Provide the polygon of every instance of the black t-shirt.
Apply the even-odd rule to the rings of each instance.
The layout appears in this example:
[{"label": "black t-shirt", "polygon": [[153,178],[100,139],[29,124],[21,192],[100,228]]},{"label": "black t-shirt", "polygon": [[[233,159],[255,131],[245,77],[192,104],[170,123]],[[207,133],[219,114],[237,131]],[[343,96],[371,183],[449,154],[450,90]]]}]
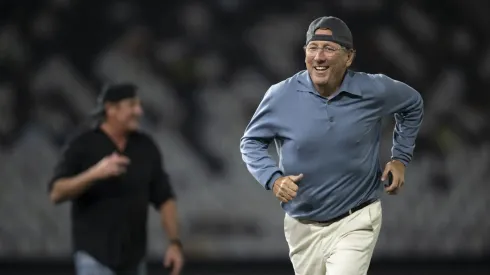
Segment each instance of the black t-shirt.
[{"label": "black t-shirt", "polygon": [[72,200],[71,214],[73,247],[75,251],[85,251],[102,263],[116,270],[132,268],[140,262],[145,255],[146,249],[148,204],[150,203],[157,209],[167,200],[174,197],[174,193],[169,183],[168,177],[164,170],[161,155],[158,148],[149,136],[140,132],[133,133],[129,136],[125,150],[120,152],[112,141],[101,129],[97,128],[85,132],[70,141],[64,150],[62,157],[55,170],[54,176],[49,185],[50,190],[56,180],[77,175],[94,165],[103,158],[115,152],[125,155],[130,159],[130,163],[123,175],[95,182],[84,193]]}]

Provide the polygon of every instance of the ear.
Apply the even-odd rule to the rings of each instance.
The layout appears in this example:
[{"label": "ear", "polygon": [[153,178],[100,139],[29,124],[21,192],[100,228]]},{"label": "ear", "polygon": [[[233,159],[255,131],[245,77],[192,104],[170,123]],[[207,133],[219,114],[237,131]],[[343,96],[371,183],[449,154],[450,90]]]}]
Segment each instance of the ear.
[{"label": "ear", "polygon": [[104,106],[105,111],[106,115],[108,115],[112,113],[114,108],[111,107],[114,107],[114,104],[110,103],[105,103]]},{"label": "ear", "polygon": [[350,50],[348,54],[347,59],[346,66],[349,67],[351,66],[354,60],[356,53],[356,51],[354,50]]},{"label": "ear", "polygon": [[307,58],[306,51],[306,45],[304,46],[303,47],[305,59],[304,58],[305,65],[307,63],[307,59],[305,58]]}]

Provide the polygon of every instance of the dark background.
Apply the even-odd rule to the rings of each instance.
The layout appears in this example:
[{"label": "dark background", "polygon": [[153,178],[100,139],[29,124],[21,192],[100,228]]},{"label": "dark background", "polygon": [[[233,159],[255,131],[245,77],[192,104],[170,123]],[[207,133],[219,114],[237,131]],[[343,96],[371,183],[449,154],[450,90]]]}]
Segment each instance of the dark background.
[{"label": "dark background", "polygon": [[[406,186],[400,196],[383,198],[383,226],[369,274],[487,274],[489,267],[485,262],[490,256],[489,184],[490,150],[489,98],[490,70],[490,2],[483,0],[464,1],[460,0],[407,1],[391,0],[269,1],[239,0],[177,1],[48,0],[43,1],[2,0],[0,9],[0,274],[71,274],[68,204],[56,207],[48,203],[46,184],[65,138],[87,119],[87,113],[94,107],[97,93],[105,84],[130,81],[138,84],[145,109],[144,128],[153,135],[164,154],[165,164],[177,193],[188,262],[185,274],[292,274],[282,229],[283,212],[271,194],[263,190],[246,171],[239,152],[239,139],[248,121],[268,87],[304,68],[303,45],[308,24],[318,16],[333,15],[342,18],[351,28],[357,53],[355,69],[371,73],[383,73],[415,87],[424,97],[426,114],[419,136],[414,159],[407,171]],[[151,274],[163,274],[160,263],[166,242],[156,215],[152,213],[149,226],[149,257]],[[386,118],[381,153],[383,163],[389,157],[393,118]]]}]

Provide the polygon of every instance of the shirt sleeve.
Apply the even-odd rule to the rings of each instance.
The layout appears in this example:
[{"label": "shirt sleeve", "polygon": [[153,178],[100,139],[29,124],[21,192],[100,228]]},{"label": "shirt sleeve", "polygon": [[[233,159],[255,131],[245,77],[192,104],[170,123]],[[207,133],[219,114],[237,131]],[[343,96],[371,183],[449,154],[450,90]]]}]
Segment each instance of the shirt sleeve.
[{"label": "shirt sleeve", "polygon": [[278,90],[273,85],[266,93],[245,130],[245,132],[240,142],[240,149],[243,160],[248,170],[253,176],[265,189],[270,190],[273,182],[278,178],[282,176],[282,172],[278,167],[275,160],[269,155],[268,150],[270,144],[277,135],[277,131],[278,121],[276,101],[277,94],[275,92]]},{"label": "shirt sleeve", "polygon": [[150,183],[150,201],[154,208],[158,210],[161,206],[165,202],[170,199],[174,199],[175,195],[172,187],[170,183],[169,177],[164,168],[161,152],[155,144],[155,150],[156,154],[152,171],[152,179]]},{"label": "shirt sleeve", "polygon": [[54,169],[53,175],[51,179],[48,183],[48,193],[52,190],[54,183],[58,180],[64,178],[72,177],[82,172],[80,159],[81,161],[83,150],[82,143],[76,139],[69,142],[65,145],[61,151],[61,156],[56,165]]},{"label": "shirt sleeve", "polygon": [[416,138],[422,123],[424,114],[423,105],[423,100],[420,94],[414,89],[405,83],[392,79],[385,75],[380,75],[380,82],[383,86],[383,110],[385,115],[394,114],[396,123],[393,134],[392,158],[400,161],[406,166],[412,160]]}]

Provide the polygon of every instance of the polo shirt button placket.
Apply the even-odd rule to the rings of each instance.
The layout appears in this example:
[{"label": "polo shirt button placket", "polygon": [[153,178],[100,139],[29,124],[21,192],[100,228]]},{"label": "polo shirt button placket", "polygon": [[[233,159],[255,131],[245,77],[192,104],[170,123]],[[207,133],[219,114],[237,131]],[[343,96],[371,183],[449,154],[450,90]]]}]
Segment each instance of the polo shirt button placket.
[{"label": "polo shirt button placket", "polygon": [[[328,120],[329,122],[333,122],[334,120],[333,116],[329,115],[332,113],[327,111],[327,114],[329,114],[328,116]],[[326,103],[327,106],[331,105],[331,100],[327,100]]]}]

